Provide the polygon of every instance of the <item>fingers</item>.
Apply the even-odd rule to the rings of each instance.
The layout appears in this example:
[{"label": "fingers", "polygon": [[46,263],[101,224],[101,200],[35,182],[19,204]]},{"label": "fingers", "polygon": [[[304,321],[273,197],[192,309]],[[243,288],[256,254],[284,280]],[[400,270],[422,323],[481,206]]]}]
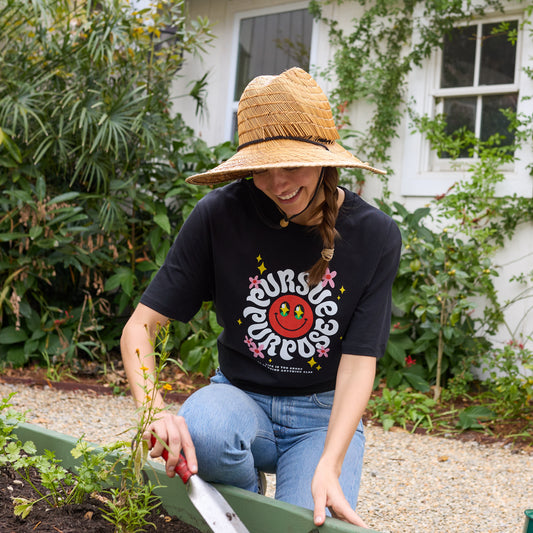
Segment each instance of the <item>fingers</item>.
[{"label": "fingers", "polygon": [[327,491],[323,490],[314,492],[314,515],[313,517],[315,526],[320,526],[324,524],[326,517],[326,506],[333,517],[358,526],[368,528],[366,524],[356,512],[352,508],[342,493],[328,495]]},{"label": "fingers", "polygon": [[317,526],[321,526],[325,522],[326,514],[326,492],[322,492],[314,495],[314,524]]},{"label": "fingers", "polygon": [[345,499],[343,503],[342,501],[339,505],[333,506],[334,505],[328,506],[332,516],[339,519],[344,521],[361,527],[368,528],[368,526],[361,518],[351,507]]},{"label": "fingers", "polygon": [[197,462],[194,445],[184,418],[180,416],[176,416],[169,413],[165,413],[148,427],[142,437],[149,442],[150,456],[154,458],[163,457],[166,462],[166,472],[169,477],[175,477],[175,468],[178,462],[180,454],[182,450],[188,464],[189,469],[193,474],[198,472]]},{"label": "fingers", "polygon": [[[368,528],[368,526],[355,511],[351,508],[347,502],[345,507],[344,505],[338,506],[328,506],[329,511],[333,517],[341,520],[361,527]],[[315,504],[314,515],[314,523],[316,526],[320,526],[324,524],[326,516],[325,515],[325,507],[317,507]]]},{"label": "fingers", "polygon": [[195,475],[198,471],[198,467],[195,449],[192,439],[187,426],[184,419],[181,416],[180,418],[183,422],[183,427],[181,433],[181,447],[191,473]]}]

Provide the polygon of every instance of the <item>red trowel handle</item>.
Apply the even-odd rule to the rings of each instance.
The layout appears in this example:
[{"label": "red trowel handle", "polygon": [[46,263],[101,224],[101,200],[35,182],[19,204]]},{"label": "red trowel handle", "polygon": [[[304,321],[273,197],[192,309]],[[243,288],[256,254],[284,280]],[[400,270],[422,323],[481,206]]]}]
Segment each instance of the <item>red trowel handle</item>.
[{"label": "red trowel handle", "polygon": [[[179,476],[182,479],[183,483],[187,483],[192,474],[189,469],[185,457],[180,453],[178,462],[175,467],[175,471]],[[164,448],[162,454],[163,459],[168,462],[168,452],[167,448]],[[156,437],[152,435],[151,440],[151,449],[157,441]]]}]

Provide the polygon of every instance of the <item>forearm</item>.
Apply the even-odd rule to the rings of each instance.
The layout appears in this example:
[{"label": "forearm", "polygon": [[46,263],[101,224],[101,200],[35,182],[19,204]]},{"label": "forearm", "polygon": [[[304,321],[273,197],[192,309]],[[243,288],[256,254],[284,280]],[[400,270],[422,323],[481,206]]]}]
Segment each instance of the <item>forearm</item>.
[{"label": "forearm", "polygon": [[321,462],[325,462],[340,475],[343,461],[347,450],[364,412],[372,390],[376,368],[376,361],[374,357],[359,356],[344,354],[340,362],[337,377],[334,401]]},{"label": "forearm", "polygon": [[140,304],[128,321],[123,331],[120,344],[123,363],[133,398],[137,407],[144,405],[149,397],[152,407],[161,408],[165,405],[162,396],[158,391],[154,391],[155,372],[156,364],[154,352],[154,344],[157,332],[157,328],[166,322],[166,318]]}]

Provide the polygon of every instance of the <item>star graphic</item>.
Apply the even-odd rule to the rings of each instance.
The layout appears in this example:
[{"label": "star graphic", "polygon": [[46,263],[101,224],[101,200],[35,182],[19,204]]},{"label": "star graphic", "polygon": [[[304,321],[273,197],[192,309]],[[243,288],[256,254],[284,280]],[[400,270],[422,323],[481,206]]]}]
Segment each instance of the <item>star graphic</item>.
[{"label": "star graphic", "polygon": [[322,367],[319,365],[316,367],[316,370],[320,371]]},{"label": "star graphic", "polygon": [[317,364],[315,360],[313,359],[315,358],[311,358],[308,362],[308,364],[309,364],[311,368],[315,365]]},{"label": "star graphic", "polygon": [[339,289],[342,294],[347,290],[345,289],[342,285],[340,289]]},{"label": "star graphic", "polygon": [[237,321],[237,322],[240,326],[242,324],[242,320],[239,318]]},{"label": "star graphic", "polygon": [[262,259],[261,255],[258,255],[257,258],[256,257],[258,263],[262,261]]},{"label": "star graphic", "polygon": [[258,268],[259,270],[261,275],[263,274],[266,269],[266,266],[265,268],[264,263],[261,263],[261,266],[260,264]]}]

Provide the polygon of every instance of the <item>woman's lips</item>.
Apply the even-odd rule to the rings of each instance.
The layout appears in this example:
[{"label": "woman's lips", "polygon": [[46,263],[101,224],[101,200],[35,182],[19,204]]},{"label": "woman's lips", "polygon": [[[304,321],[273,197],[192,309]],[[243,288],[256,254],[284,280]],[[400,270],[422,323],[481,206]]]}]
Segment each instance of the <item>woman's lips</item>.
[{"label": "woman's lips", "polygon": [[295,198],[297,197],[301,190],[301,187],[296,190],[295,191],[285,195],[280,195],[276,197],[282,202],[289,202]]}]

